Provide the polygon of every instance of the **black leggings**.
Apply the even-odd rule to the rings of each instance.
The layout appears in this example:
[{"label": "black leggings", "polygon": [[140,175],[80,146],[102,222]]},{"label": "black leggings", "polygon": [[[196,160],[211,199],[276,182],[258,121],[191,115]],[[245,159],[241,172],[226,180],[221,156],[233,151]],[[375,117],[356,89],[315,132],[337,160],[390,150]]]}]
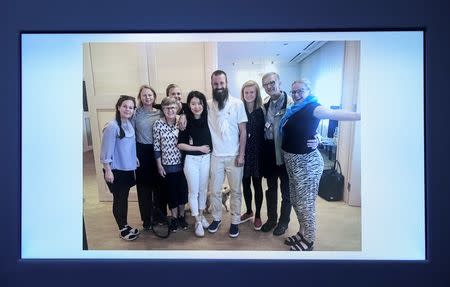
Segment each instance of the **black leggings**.
[{"label": "black leggings", "polygon": [[177,171],[179,172],[167,173],[163,181],[163,192],[167,193],[168,203],[169,209],[173,209],[178,207],[180,205],[185,205],[188,201],[188,188],[186,179],[183,171]]},{"label": "black leggings", "polygon": [[128,171],[112,170],[114,177],[113,183],[107,183],[108,188],[113,195],[113,202],[112,211],[115,219],[118,226],[119,230],[123,228],[127,223],[128,201],[129,190],[135,183],[134,171]]},{"label": "black leggings", "polygon": [[256,205],[255,216],[256,218],[260,218],[260,212],[262,204],[263,199],[262,184],[262,178],[260,177],[248,176],[250,177],[243,177],[242,181],[243,185],[243,190],[244,198],[247,210],[247,214],[250,214],[252,211],[252,198],[251,181],[253,182],[253,186],[255,193],[255,207]]}]

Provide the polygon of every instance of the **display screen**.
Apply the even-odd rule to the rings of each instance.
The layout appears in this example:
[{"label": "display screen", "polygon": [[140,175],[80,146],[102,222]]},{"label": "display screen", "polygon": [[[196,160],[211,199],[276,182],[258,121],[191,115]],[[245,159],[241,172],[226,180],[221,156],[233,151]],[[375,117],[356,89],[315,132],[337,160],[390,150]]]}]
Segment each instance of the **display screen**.
[{"label": "display screen", "polygon": [[[85,259],[94,258],[121,259],[134,258],[157,259],[267,259],[302,260],[306,259],[399,260],[426,260],[424,141],[424,36],[422,31],[372,32],[274,33],[86,34],[22,34],[21,45],[22,186],[21,205],[21,258],[26,259]],[[322,120],[317,131],[325,145],[334,140],[334,150],[321,147],[327,160],[338,159],[342,163],[347,180],[341,204],[355,209],[353,228],[347,239],[357,242],[351,247],[334,242],[330,235],[334,231],[321,229],[326,223],[323,208],[328,202],[318,199],[317,220],[317,247],[313,252],[297,253],[282,249],[241,247],[231,248],[214,247],[214,238],[209,236],[208,247],[191,243],[198,239],[193,236],[180,245],[162,247],[134,248],[121,242],[115,246],[92,242],[87,250],[83,250],[83,215],[86,225],[88,243],[97,235],[102,218],[96,218],[90,209],[86,208],[86,200],[111,208],[111,199],[102,180],[98,151],[102,126],[114,116],[114,104],[120,94],[136,96],[140,85],[149,84],[156,88],[160,102],[171,77],[182,87],[185,101],[188,92],[196,88],[211,98],[210,73],[216,69],[227,71],[230,94],[239,99],[242,85],[248,79],[259,83],[263,97],[267,96],[261,84],[261,76],[268,72],[276,72],[280,75],[282,90],[289,92],[293,81],[306,77],[311,80],[315,94],[321,104],[333,109],[338,107],[360,113],[361,120],[353,124]],[[85,169],[83,163],[86,145],[91,145],[94,158],[93,194],[87,196],[85,188]],[[178,48],[197,51],[200,44],[201,54],[192,54],[190,59],[171,62],[170,51]],[[297,46],[297,52],[289,59],[273,59],[266,55],[288,54],[284,49]],[[337,231],[343,223],[337,216],[332,225]],[[89,118],[85,120],[83,112],[86,108],[85,100],[89,102]],[[115,225],[114,229],[113,240],[120,241]],[[128,53],[123,58],[120,51],[134,51],[135,55]],[[83,102],[83,82],[88,96]],[[84,141],[84,133],[87,129],[91,138]],[[319,45],[309,52],[308,45]],[[109,211],[108,218],[113,223],[113,214]],[[55,229],[64,236],[54,236]],[[130,202],[136,197],[132,190]],[[291,220],[297,219],[292,210]],[[269,50],[265,56],[262,46]]]}]

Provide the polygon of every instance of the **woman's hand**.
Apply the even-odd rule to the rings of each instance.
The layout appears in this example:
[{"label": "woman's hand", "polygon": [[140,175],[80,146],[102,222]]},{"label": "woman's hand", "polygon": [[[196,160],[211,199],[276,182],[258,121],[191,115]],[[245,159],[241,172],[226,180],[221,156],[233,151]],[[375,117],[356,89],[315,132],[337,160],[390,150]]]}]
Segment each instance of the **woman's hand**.
[{"label": "woman's hand", "polygon": [[240,167],[244,166],[245,160],[245,156],[243,155],[238,155],[235,160],[235,163],[236,167]]},{"label": "woman's hand", "polygon": [[211,150],[210,149],[209,145],[203,145],[198,147],[198,151],[202,152],[202,153],[206,154],[210,153]]},{"label": "woman's hand", "polygon": [[307,147],[314,149],[316,149],[318,147],[319,143],[319,141],[317,137],[315,139],[309,140],[307,142]]},{"label": "woman's hand", "polygon": [[162,165],[158,165],[158,172],[161,177],[165,178],[166,173],[164,167]]},{"label": "woman's hand", "polygon": [[105,181],[109,183],[113,183],[114,179],[114,176],[111,170],[105,170],[105,174],[104,175]]},{"label": "woman's hand", "polygon": [[179,130],[182,131],[184,131],[186,127],[187,123],[186,115],[184,114],[182,114],[181,116],[180,114],[177,125]]}]

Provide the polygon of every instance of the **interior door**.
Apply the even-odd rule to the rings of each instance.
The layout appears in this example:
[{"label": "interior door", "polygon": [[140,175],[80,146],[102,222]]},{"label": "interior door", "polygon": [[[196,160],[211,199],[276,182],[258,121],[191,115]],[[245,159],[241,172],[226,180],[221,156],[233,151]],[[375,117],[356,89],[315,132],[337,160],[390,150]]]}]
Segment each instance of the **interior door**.
[{"label": "interior door", "polygon": [[[99,159],[102,130],[106,123],[114,118],[114,107],[119,95],[124,94],[137,97],[138,88],[144,84],[148,84],[156,89],[158,103],[165,95],[165,87],[171,83],[179,84],[184,94],[183,101],[185,101],[187,93],[192,90],[198,90],[210,95],[210,83],[209,79],[211,72],[217,68],[217,44],[213,42],[209,43],[198,42],[192,43],[88,43],[83,45],[84,69],[84,77],[86,82],[87,98],[90,116],[99,200],[104,201],[112,201],[112,196],[108,190],[103,178],[102,166]],[[130,191],[129,200],[137,200],[135,188]]]}]

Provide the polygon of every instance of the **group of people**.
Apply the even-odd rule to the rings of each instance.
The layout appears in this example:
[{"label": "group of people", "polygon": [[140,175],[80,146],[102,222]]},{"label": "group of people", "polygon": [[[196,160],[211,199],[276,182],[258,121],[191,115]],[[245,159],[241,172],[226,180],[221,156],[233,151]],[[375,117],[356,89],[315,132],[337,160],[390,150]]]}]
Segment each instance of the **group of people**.
[{"label": "group of people", "polygon": [[[166,96],[159,106],[155,104],[157,94],[148,84],[141,87],[138,94],[138,108],[133,97],[121,95],[117,103],[115,119],[107,124],[103,132],[101,155],[105,180],[113,196],[113,213],[122,239],[133,240],[139,236],[139,229],[128,226],[127,219],[128,195],[131,187],[136,184],[141,218],[145,229],[149,229],[160,220],[154,213],[154,207],[163,212],[159,216],[167,216],[167,207],[171,212],[170,231],[189,229],[185,217],[185,206],[187,202],[195,221],[195,236],[203,237],[206,229],[210,233],[216,233],[222,224],[222,189],[226,175],[230,192],[230,205],[231,223],[229,229],[229,237],[239,237],[239,224],[253,219],[254,229],[280,236],[284,234],[288,228],[292,207],[296,213],[300,228],[296,234],[285,239],[284,243],[295,251],[313,251],[316,230],[315,205],[319,183],[323,168],[323,160],[317,146],[316,130],[321,119],[346,120],[359,120],[361,115],[353,112],[329,109],[320,105],[312,92],[310,82],[304,79],[292,83],[290,95],[281,90],[280,76],[273,72],[265,74],[262,78],[262,86],[269,97],[263,102],[259,85],[254,80],[243,83],[240,99],[229,95],[227,74],[219,69],[211,74],[212,99],[207,100],[205,95],[198,91],[192,91],[188,94],[186,103],[181,103],[181,89],[173,83],[166,88]],[[261,209],[263,199],[262,180],[265,176],[268,188],[265,193],[267,209],[267,221],[262,224]],[[213,221],[208,222],[204,214],[209,189]],[[280,213],[278,218],[278,179],[282,197]],[[242,193],[245,201],[246,212],[241,214]],[[255,203],[254,213],[252,206],[253,196]]]}]

